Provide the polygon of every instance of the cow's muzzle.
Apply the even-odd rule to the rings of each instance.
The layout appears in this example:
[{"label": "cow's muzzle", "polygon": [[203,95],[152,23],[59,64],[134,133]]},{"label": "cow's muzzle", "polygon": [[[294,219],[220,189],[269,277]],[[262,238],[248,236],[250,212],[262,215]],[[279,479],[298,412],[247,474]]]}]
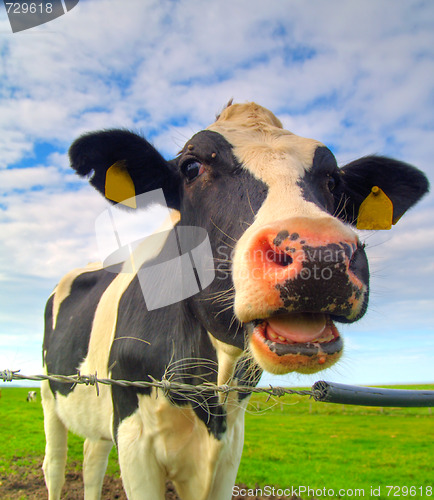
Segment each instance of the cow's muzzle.
[{"label": "cow's muzzle", "polygon": [[261,366],[267,370],[276,373],[295,371],[310,373],[331,365],[341,354],[343,343],[334,321],[353,322],[363,315],[367,307],[369,274],[366,256],[363,247],[350,229],[332,218],[310,219],[300,217],[266,226],[240,240],[234,257],[235,312],[239,320],[247,324],[250,347]]}]

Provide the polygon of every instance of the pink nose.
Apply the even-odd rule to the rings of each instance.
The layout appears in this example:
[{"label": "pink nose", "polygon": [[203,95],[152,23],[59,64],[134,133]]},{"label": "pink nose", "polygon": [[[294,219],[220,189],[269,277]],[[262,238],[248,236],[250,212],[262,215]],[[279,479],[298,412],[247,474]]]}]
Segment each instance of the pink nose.
[{"label": "pink nose", "polygon": [[335,227],[326,224],[321,220],[307,220],[296,219],[282,222],[266,228],[258,233],[251,243],[249,258],[252,269],[263,269],[263,279],[280,280],[295,279],[304,273],[305,279],[309,268],[312,273],[312,265],[316,267],[318,271],[326,267],[330,268],[337,265],[344,265],[348,269],[352,258],[357,248],[357,237],[343,234],[337,231]]},{"label": "pink nose", "polygon": [[[358,306],[358,299],[353,296],[356,290],[361,290],[365,284],[353,270],[352,266],[361,248],[356,235],[343,224],[330,217],[315,219],[299,217],[277,222],[263,227],[250,237],[241,258],[243,262],[239,268],[234,261],[234,281],[236,289],[236,312],[243,321],[266,317],[284,309],[289,312],[332,312],[333,307],[339,315],[351,316],[351,309]],[[243,271],[243,277],[237,272],[241,267]]]}]

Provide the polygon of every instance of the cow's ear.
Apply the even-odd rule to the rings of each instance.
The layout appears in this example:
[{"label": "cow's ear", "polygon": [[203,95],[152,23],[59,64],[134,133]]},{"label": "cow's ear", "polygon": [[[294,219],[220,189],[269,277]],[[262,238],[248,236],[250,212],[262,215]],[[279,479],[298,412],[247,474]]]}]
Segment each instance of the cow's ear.
[{"label": "cow's ear", "polygon": [[[108,199],[115,203],[120,203],[129,198],[137,197],[141,194],[161,188],[164,193],[167,204],[171,208],[179,209],[179,177],[174,164],[165,160],[154,147],[143,138],[136,134],[126,130],[107,130],[87,134],[80,137],[71,146],[69,152],[71,167],[81,176],[88,176],[91,184]],[[125,205],[135,208],[135,201],[125,203]]]},{"label": "cow's ear", "polygon": [[[333,192],[335,200],[335,210],[339,217],[362,229],[389,229],[391,224],[395,224],[406,211],[420,200],[423,195],[428,192],[429,184],[425,175],[415,167],[399,161],[380,156],[367,156],[352,162],[340,169],[340,181]],[[390,217],[389,228],[383,221]],[[366,218],[371,220],[372,224],[364,222]],[[377,212],[378,220],[374,220]]]}]

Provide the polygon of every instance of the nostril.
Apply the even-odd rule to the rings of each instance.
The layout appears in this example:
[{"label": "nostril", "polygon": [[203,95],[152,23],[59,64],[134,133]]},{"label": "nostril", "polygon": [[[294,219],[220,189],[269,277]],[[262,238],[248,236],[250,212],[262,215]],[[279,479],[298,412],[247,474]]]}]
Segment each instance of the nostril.
[{"label": "nostril", "polygon": [[267,261],[269,262],[273,262],[273,263],[283,267],[287,267],[293,263],[293,259],[288,253],[276,251],[270,247],[266,252],[265,256]]},{"label": "nostril", "polygon": [[262,249],[264,253],[263,257],[268,264],[272,264],[276,265],[280,267],[286,267],[292,264],[294,260],[290,253],[295,249],[283,246],[283,242],[287,239],[289,235],[288,231],[280,231],[278,234],[273,236],[269,235],[263,240]]},{"label": "nostril", "polygon": [[353,271],[357,266],[361,258],[363,261],[363,259],[365,252],[364,253],[365,244],[358,244],[353,250],[352,254],[349,260],[349,269]]},{"label": "nostril", "polygon": [[287,267],[293,263],[293,258],[289,255],[285,253],[274,253],[274,258],[271,260],[275,263],[283,267]]}]

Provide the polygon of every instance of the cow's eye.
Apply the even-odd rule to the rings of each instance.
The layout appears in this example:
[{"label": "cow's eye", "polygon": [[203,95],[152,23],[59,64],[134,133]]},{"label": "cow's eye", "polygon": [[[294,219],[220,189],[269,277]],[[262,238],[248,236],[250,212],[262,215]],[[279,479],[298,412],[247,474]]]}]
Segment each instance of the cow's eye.
[{"label": "cow's eye", "polygon": [[181,170],[183,174],[186,178],[188,182],[191,182],[204,172],[204,169],[203,164],[197,161],[192,161],[185,164],[181,167]]},{"label": "cow's eye", "polygon": [[332,175],[328,174],[327,179],[327,186],[329,190],[329,191],[333,191],[336,185],[336,180]]}]

